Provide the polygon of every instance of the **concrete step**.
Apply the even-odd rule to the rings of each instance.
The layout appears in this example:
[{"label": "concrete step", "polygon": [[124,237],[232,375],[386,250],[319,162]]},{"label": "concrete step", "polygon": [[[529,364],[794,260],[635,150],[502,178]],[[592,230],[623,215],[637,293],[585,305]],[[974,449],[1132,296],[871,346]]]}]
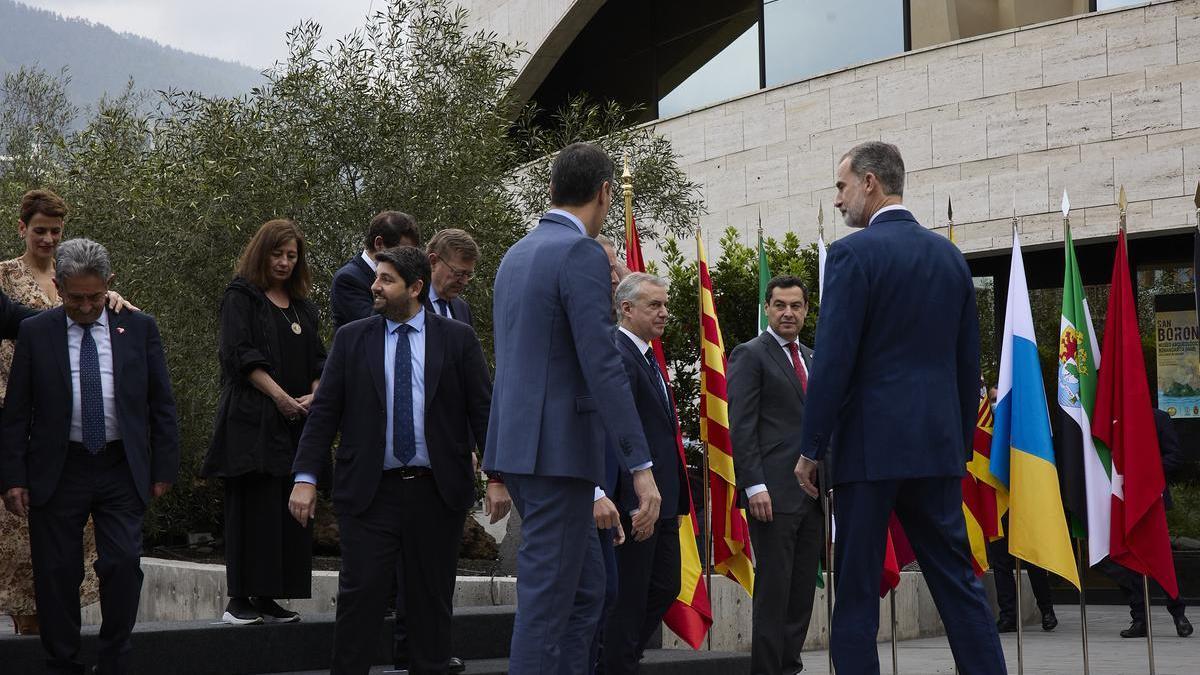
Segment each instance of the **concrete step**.
[{"label": "concrete step", "polygon": [[[210,621],[170,622],[137,624],[133,638],[131,673],[171,673],[175,675],[222,675],[317,670],[329,668],[332,649],[334,615],[304,615],[302,622],[292,624],[237,627]],[[454,654],[468,660],[500,659],[507,656],[515,611],[515,606],[469,607],[456,609],[453,624]],[[33,674],[43,673],[45,655],[37,637],[0,636],[0,673]],[[389,619],[381,627],[377,642],[375,662],[383,665],[391,660],[392,623]],[[96,662],[98,626],[83,628],[82,660],[88,665]]]},{"label": "concrete step", "polygon": [[[650,675],[748,675],[750,671],[750,657],[748,653],[716,652],[666,649],[647,651],[638,671]],[[506,675],[508,671],[508,659],[467,660],[465,675]],[[371,675],[405,673],[385,666],[379,666],[371,669]],[[314,670],[297,672],[279,675],[326,675],[328,671]]]}]

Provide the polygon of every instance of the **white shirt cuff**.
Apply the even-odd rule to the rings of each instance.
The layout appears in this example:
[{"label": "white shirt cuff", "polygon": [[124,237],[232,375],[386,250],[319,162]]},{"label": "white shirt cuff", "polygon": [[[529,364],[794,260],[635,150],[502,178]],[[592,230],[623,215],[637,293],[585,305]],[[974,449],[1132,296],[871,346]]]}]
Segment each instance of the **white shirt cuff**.
[{"label": "white shirt cuff", "polygon": [[745,492],[747,499],[751,498],[757,494],[767,492],[767,488],[765,484],[760,483],[746,488]]},{"label": "white shirt cuff", "polygon": [[294,483],[307,483],[315,485],[317,484],[317,477],[313,474],[301,472],[295,475]]},{"label": "white shirt cuff", "polygon": [[631,472],[635,472],[652,468],[654,462],[649,461],[631,468]]},{"label": "white shirt cuff", "polygon": [[606,497],[604,490],[600,487],[596,485],[594,495],[594,502],[598,501]]}]

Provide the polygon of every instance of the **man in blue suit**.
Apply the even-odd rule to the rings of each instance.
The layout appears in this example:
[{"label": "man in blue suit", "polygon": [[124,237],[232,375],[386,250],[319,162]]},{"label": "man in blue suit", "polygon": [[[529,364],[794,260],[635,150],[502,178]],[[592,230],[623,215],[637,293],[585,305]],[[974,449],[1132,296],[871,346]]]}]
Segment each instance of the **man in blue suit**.
[{"label": "man in blue suit", "polygon": [[838,524],[836,605],[831,626],[833,661],[839,673],[879,673],[876,645],[879,611],[879,587],[889,515],[894,509],[910,539],[941,616],[956,662],[964,672],[975,674],[1005,673],[1005,662],[992,614],[982,587],[973,572],[961,504],[961,480],[974,429],[979,395],[979,337],[973,280],[964,259],[953,243],[921,226],[901,203],[905,170],[897,147],[872,141],[852,148],[837,166],[835,203],[850,227],[863,228],[830,246],[802,435],[801,456],[794,471],[803,489],[816,498],[817,463],[831,444],[835,515]]},{"label": "man in blue suit", "polygon": [[34,582],[43,645],[48,654],[47,671],[54,674],[81,673],[79,586],[83,578],[82,530],[89,514],[96,524],[98,552],[95,568],[100,580],[103,621],[99,635],[99,675],[117,675],[129,672],[130,636],[136,619],[143,576],[140,566],[143,518],[149,501],[164,494],[176,480],[179,463],[176,411],[159,332],[153,318],[145,314],[108,312],[104,306],[112,276],[107,251],[99,243],[77,238],[58,246],[54,283],[63,301],[62,307],[46,311],[21,323],[9,384],[3,422],[3,484],[10,511],[29,520]]},{"label": "man in blue suit", "polygon": [[383,211],[372,217],[365,236],[364,250],[345,263],[335,274],[331,284],[330,297],[334,332],[346,323],[373,315],[373,297],[371,289],[376,277],[375,253],[392,247],[420,245],[420,229],[411,215],[398,211]]},{"label": "man in blue suit", "polygon": [[651,457],[622,361],[611,334],[612,305],[609,264],[601,246],[595,240],[612,203],[613,162],[595,145],[576,143],[561,150],[551,169],[550,199],[553,208],[543,216],[538,226],[507,252],[496,275],[494,300],[496,371],[484,469],[501,473],[522,519],[522,545],[518,555],[518,598],[509,669],[512,674],[587,672],[589,651],[603,604],[605,577],[592,511],[595,486],[604,482],[605,444],[611,439],[622,471],[631,472],[639,509],[631,524],[634,538],[650,537],[658,517],[661,498],[651,472]]}]

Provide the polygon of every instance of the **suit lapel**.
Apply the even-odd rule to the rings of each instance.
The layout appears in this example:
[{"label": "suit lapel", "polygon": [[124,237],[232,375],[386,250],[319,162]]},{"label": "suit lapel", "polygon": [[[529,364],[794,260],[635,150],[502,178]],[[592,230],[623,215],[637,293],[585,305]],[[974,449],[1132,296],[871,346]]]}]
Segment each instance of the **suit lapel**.
[{"label": "suit lapel", "polygon": [[759,337],[763,347],[767,352],[769,356],[783,372],[787,379],[802,402],[806,397],[789,357],[771,333],[764,331]]},{"label": "suit lapel", "polygon": [[384,355],[384,340],[386,329],[386,321],[382,315],[375,315],[372,326],[368,329],[365,338],[368,357],[367,364],[377,363],[378,367],[367,367],[374,383],[381,406],[387,406],[387,396],[385,388],[385,375],[383,365]]},{"label": "suit lapel", "polygon": [[637,361],[643,373],[649,381],[650,388],[654,391],[656,398],[660,403],[663,412],[669,421],[671,420],[670,403],[665,397],[663,387],[659,385],[659,378],[655,378],[654,373],[650,370],[652,367],[643,353],[639,352],[637,346],[622,331],[617,330],[622,348],[629,352]]},{"label": "suit lapel", "polygon": [[127,345],[123,335],[124,329],[120,325],[117,313],[106,310],[110,345],[112,360],[114,397],[118,398],[115,393],[120,391],[121,374],[127,358]]},{"label": "suit lapel", "polygon": [[438,315],[427,313],[425,319],[425,388],[424,400],[426,412],[432,408],[430,404],[435,397],[442,367],[442,362],[445,353],[444,344],[444,328],[443,321],[450,321]]},{"label": "suit lapel", "polygon": [[68,348],[66,312],[60,307],[51,311],[55,312],[58,316],[56,320],[63,326],[63,331],[55,330],[53,334],[55,342],[54,351],[59,365],[66,391],[69,398],[72,392],[71,369]]}]

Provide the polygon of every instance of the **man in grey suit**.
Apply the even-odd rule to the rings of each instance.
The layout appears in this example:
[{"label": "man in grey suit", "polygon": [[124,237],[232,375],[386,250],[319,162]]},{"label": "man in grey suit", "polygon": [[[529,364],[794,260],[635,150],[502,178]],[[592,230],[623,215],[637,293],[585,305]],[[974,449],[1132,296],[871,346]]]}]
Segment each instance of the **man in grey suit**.
[{"label": "man in grey suit", "polygon": [[551,169],[550,197],[552,206],[535,229],[508,250],[498,270],[494,291],[496,373],[488,432],[485,471],[501,473],[522,520],[522,546],[518,554],[517,609],[510,652],[509,673],[586,673],[590,648],[602,608],[606,578],[592,511],[594,487],[604,481],[606,442],[612,441],[621,470],[630,472],[639,504],[630,535],[642,541],[652,535],[662,501],[651,471],[651,457],[620,355],[612,339],[610,269],[603,248],[594,240],[611,206],[613,162],[595,145],[576,143],[561,150]]},{"label": "man in grey suit", "polygon": [[823,539],[823,519],[819,503],[800,488],[791,471],[799,457],[807,384],[813,350],[798,341],[808,309],[807,289],[797,276],[779,276],[769,281],[765,295],[769,330],[734,349],[729,362],[728,390],[734,463],[739,497],[750,511],[749,529],[756,562],[753,602],[752,673],[775,675],[803,670],[801,654],[811,616],[817,568]]}]

